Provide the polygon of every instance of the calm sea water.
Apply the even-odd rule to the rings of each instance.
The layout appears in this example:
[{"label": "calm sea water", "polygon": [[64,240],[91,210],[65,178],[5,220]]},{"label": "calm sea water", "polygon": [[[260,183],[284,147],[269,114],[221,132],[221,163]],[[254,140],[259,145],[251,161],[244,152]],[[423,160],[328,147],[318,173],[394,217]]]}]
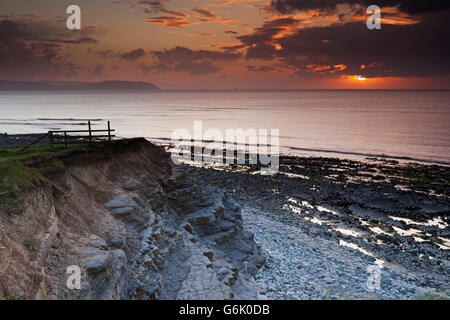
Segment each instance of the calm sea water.
[{"label": "calm sea water", "polygon": [[171,132],[179,127],[193,131],[194,120],[202,120],[204,128],[233,129],[240,128],[245,129],[280,129],[280,152],[287,154],[316,154],[352,158],[370,155],[386,155],[450,163],[450,91],[167,91],[147,93],[138,91],[100,92],[0,92],[0,132],[17,133],[45,132],[65,128],[73,129],[75,124],[83,123],[85,119],[103,119],[95,123],[96,128],[104,127],[109,119],[120,137],[170,138]]}]

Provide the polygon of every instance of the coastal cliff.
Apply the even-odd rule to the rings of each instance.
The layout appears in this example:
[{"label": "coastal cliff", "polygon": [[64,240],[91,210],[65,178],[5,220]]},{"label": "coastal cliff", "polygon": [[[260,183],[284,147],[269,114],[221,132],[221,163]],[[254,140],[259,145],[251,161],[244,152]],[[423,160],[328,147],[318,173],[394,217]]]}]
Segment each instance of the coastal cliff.
[{"label": "coastal cliff", "polygon": [[[390,160],[370,159],[364,162],[326,158],[280,157],[280,172],[273,176],[257,175],[258,166],[238,166],[172,165],[169,152],[143,139],[131,139],[102,144],[0,149],[0,299],[327,299],[384,299],[449,298],[449,169],[445,166],[408,163],[402,164]],[[80,289],[70,289],[74,268],[79,268],[81,276]],[[378,285],[370,281],[373,270],[380,273]]]},{"label": "coastal cliff", "polygon": [[[42,176],[35,177],[16,189],[17,201],[16,211],[5,205],[0,208],[0,298],[61,299],[206,299],[259,298],[253,275],[265,262],[251,234],[243,230],[240,209],[220,188],[203,186],[186,166],[172,166],[168,153],[144,139],[119,140],[102,148],[73,150],[60,155],[27,159],[26,166],[32,168],[45,168],[50,161],[59,165],[45,169]],[[78,266],[81,271],[81,289],[70,290],[66,284],[69,274],[65,273],[69,266]]]}]

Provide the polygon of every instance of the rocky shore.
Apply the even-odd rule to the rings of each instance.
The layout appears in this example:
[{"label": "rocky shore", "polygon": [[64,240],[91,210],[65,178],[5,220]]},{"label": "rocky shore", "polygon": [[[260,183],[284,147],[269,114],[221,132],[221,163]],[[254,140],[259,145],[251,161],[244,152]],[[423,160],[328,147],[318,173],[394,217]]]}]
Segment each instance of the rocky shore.
[{"label": "rocky shore", "polygon": [[[298,157],[280,157],[280,173],[270,177],[257,174],[258,167],[245,166],[235,167],[197,168],[197,173],[205,183],[222,187],[243,209],[244,227],[255,234],[255,239],[266,258],[266,264],[256,275],[257,283],[267,291],[267,297],[275,299],[399,299],[416,298],[426,294],[448,296],[450,292],[450,230],[449,226],[450,200],[450,167],[414,164],[400,164],[395,161],[379,159],[368,159],[364,162],[328,158]],[[371,266],[380,267],[380,285],[377,289],[369,285]]]},{"label": "rocky shore", "polygon": [[[234,166],[172,165],[169,152],[143,139],[117,140],[105,146],[95,144],[59,154],[21,158],[27,168],[36,168],[45,173],[12,190],[19,206],[12,212],[9,206],[0,206],[0,299],[257,299],[408,299],[428,295],[448,297],[450,273],[449,255],[450,169],[444,166],[399,163],[380,159],[368,159],[364,162],[326,158],[298,157],[280,157],[280,172],[272,176],[260,176],[258,166]],[[67,285],[67,269],[72,265],[81,269],[81,288],[74,290]],[[6,161],[0,169],[7,169]]]},{"label": "rocky shore", "polygon": [[0,148],[17,147],[22,147],[30,145],[37,142],[44,143],[48,143],[48,137],[45,136],[45,134],[23,134],[9,135],[4,133],[0,133]]}]

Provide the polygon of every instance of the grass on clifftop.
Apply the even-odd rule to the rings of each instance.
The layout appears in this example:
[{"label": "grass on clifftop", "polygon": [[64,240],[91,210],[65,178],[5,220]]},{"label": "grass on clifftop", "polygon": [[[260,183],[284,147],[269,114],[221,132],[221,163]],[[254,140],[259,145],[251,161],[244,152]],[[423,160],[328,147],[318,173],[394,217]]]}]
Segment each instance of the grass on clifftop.
[{"label": "grass on clifftop", "polygon": [[[63,168],[64,164],[63,159],[69,156],[75,152],[79,153],[104,150],[105,144],[101,142],[90,145],[88,144],[72,144],[65,148],[64,145],[54,145],[52,149],[50,146],[32,146],[26,149],[20,147],[0,149],[0,209],[4,210],[9,213],[12,213],[20,211],[17,201],[17,194],[21,187],[31,185],[35,182],[42,181],[48,181],[44,174],[59,168]],[[120,141],[115,141],[110,144],[120,144]]]},{"label": "grass on clifftop", "polygon": [[124,139],[114,140],[108,143],[104,142],[69,144],[67,148],[62,144],[57,144],[52,147],[48,145],[42,146],[31,146],[25,149],[21,147],[6,148],[0,149],[0,210],[4,209],[8,212],[12,213],[20,209],[17,202],[17,195],[20,188],[41,181],[48,181],[45,174],[64,167],[66,162],[73,160],[90,160],[89,154],[94,154],[100,157],[108,156],[111,152],[118,151],[126,151],[127,147],[135,142],[141,142],[146,140],[142,138],[135,138],[131,139]]},{"label": "grass on clifftop", "polygon": [[43,173],[47,170],[62,166],[62,162],[55,157],[75,148],[80,148],[80,146],[71,145],[67,149],[62,146],[55,146],[51,149],[50,146],[34,146],[24,150],[22,147],[16,148],[0,149],[0,202],[2,209],[15,212],[18,208],[17,203],[17,196],[20,186],[28,185],[36,181],[45,179]]}]

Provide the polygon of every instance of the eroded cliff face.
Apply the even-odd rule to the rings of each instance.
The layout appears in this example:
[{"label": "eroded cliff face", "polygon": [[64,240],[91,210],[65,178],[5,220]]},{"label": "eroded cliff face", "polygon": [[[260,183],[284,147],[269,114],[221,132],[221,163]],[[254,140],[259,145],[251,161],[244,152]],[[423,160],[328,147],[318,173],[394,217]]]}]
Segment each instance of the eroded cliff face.
[{"label": "eroded cliff face", "polygon": [[[171,166],[168,153],[143,139],[134,139],[123,143],[118,147],[111,147],[103,154],[73,155],[63,160],[65,169],[49,174],[48,180],[23,190],[20,198],[24,212],[18,215],[3,213],[0,217],[0,296],[12,298],[78,299],[206,299],[259,298],[258,289],[254,284],[253,275],[265,262],[254,241],[252,234],[243,230],[240,209],[219,188],[203,185],[186,166]],[[81,290],[67,288],[67,267],[74,265],[81,268]]]}]

